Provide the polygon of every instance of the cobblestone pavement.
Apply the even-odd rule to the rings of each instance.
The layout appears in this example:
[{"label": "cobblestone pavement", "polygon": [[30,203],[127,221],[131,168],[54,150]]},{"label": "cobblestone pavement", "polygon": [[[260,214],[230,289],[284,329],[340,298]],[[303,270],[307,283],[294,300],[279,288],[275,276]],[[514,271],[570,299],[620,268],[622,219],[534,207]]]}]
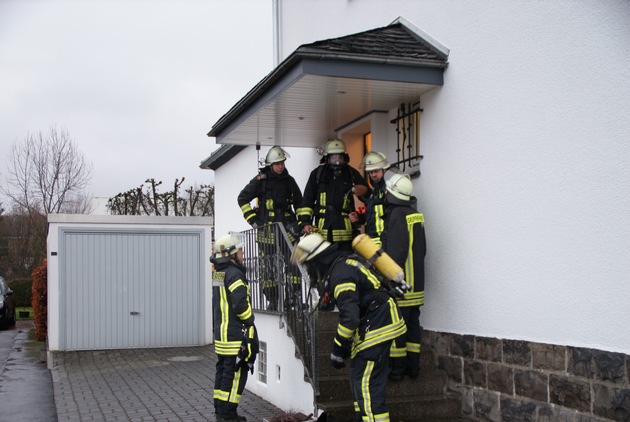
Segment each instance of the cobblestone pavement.
[{"label": "cobblestone pavement", "polygon": [[[216,357],[213,345],[198,347],[68,352],[55,352],[49,365],[52,375],[58,422],[75,421],[215,421],[212,395],[213,391]],[[250,421],[257,421],[284,414],[277,407],[245,390],[239,405],[239,413]]]}]

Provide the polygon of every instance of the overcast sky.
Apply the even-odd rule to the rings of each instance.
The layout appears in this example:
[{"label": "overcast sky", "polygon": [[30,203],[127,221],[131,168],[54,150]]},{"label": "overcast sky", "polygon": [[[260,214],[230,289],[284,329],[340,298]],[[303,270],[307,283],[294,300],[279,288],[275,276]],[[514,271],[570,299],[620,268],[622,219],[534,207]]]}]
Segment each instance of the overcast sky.
[{"label": "overcast sky", "polygon": [[66,129],[95,169],[90,190],[95,197],[109,197],[137,186],[152,176],[170,187],[176,178],[187,177],[183,187],[212,182],[212,171],[199,169],[199,165],[216,147],[212,138],[206,137],[212,125],[273,68],[271,0],[0,0],[0,180],[4,183],[6,172],[6,158],[12,144],[21,141],[30,133],[49,130],[52,125]]}]

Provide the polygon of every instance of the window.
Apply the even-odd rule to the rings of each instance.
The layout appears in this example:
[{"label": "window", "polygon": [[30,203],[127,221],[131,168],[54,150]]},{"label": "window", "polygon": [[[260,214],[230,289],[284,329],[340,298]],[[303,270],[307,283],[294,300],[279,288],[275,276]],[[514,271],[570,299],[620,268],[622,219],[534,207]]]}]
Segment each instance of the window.
[{"label": "window", "polygon": [[258,380],[263,383],[267,384],[267,346],[266,342],[260,341],[259,344],[259,352],[257,362],[258,360]]},{"label": "window", "polygon": [[372,151],[372,133],[370,132],[368,132],[363,135],[364,145],[364,152],[363,150],[364,156],[367,152]]}]

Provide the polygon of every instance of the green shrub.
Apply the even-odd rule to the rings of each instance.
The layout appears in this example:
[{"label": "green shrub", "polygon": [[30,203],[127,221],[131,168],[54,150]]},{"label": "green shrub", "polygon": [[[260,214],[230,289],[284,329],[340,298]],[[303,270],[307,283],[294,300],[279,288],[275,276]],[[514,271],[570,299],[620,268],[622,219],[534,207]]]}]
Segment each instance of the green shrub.
[{"label": "green shrub", "polygon": [[8,283],[10,288],[14,291],[15,304],[16,307],[31,307],[32,299],[32,281],[29,279],[15,279]]}]

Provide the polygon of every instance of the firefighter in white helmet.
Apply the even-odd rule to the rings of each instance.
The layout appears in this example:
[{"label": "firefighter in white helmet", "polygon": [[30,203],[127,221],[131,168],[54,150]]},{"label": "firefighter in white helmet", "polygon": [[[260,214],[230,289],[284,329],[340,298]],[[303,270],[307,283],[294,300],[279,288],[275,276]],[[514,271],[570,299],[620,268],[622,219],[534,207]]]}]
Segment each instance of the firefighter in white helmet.
[{"label": "firefighter in white helmet", "polygon": [[390,374],[391,379],[398,380],[407,375],[415,379],[419,374],[419,370],[422,328],[420,322],[420,308],[424,303],[424,261],[426,253],[426,243],[423,214],[417,211],[417,200],[412,194],[413,187],[410,176],[392,167],[384,175],[386,190],[384,217],[385,227],[381,237],[383,250],[404,270],[406,283],[411,286],[411,290],[405,293],[403,298],[397,298],[397,302],[408,329],[406,334],[395,341],[391,351],[392,367]]},{"label": "firefighter in white helmet", "polygon": [[247,380],[248,373],[252,368],[258,352],[258,339],[254,322],[254,316],[250,301],[249,283],[245,276],[246,270],[243,264],[243,240],[239,235],[232,233],[221,237],[213,244],[213,254],[210,260],[214,264],[213,281],[213,306],[215,350],[217,357],[214,391],[214,403],[216,420],[224,422],[243,421],[247,419],[237,414],[237,408]]},{"label": "firefighter in white helmet", "polygon": [[[237,201],[245,219],[252,227],[257,229],[256,237],[259,247],[263,293],[268,302],[267,309],[275,312],[279,307],[279,281],[283,274],[278,274],[274,262],[277,238],[280,233],[276,225],[270,226],[271,222],[283,224],[291,241],[295,241],[301,234],[301,230],[298,225],[295,211],[302,201],[302,194],[296,182],[286,168],[285,162],[290,156],[281,146],[273,146],[267,152],[264,163],[257,176],[252,179],[241,191],[238,196]],[[296,283],[301,278],[291,275],[290,280]],[[255,207],[251,205],[252,201],[256,202]]]},{"label": "firefighter in white helmet", "polygon": [[358,196],[364,195],[367,191],[367,183],[361,174],[355,169],[349,165],[349,157],[346,151],[345,143],[339,139],[332,139],[327,142],[323,150],[323,156],[319,166],[311,172],[305,188],[302,205],[297,212],[298,218],[306,234],[310,233],[314,225],[321,234],[330,242],[339,243],[341,248],[351,251],[351,241],[358,232],[352,220],[357,221],[354,203],[354,193]]},{"label": "firefighter in white helmet", "polygon": [[386,402],[386,391],[388,376],[388,359],[390,347],[393,339],[404,334],[406,328],[393,297],[379,282],[376,275],[368,266],[367,262],[357,254],[347,251],[339,250],[339,245],[331,243],[318,233],[313,233],[302,238],[295,247],[292,256],[293,263],[307,265],[310,275],[326,285],[326,289],[333,295],[339,310],[339,320],[330,356],[330,363],[337,369],[345,368],[345,360],[350,358],[350,382],[355,405],[356,421],[389,421],[389,414]]},{"label": "firefighter in white helmet", "polygon": [[384,173],[391,167],[383,153],[372,151],[365,155],[359,167],[360,170],[365,170],[369,177],[373,189],[364,197],[359,198],[365,203],[365,210],[361,217],[361,223],[365,224],[365,231],[379,246],[381,243],[380,237],[384,227],[384,223],[383,219],[385,196],[385,190]]}]

